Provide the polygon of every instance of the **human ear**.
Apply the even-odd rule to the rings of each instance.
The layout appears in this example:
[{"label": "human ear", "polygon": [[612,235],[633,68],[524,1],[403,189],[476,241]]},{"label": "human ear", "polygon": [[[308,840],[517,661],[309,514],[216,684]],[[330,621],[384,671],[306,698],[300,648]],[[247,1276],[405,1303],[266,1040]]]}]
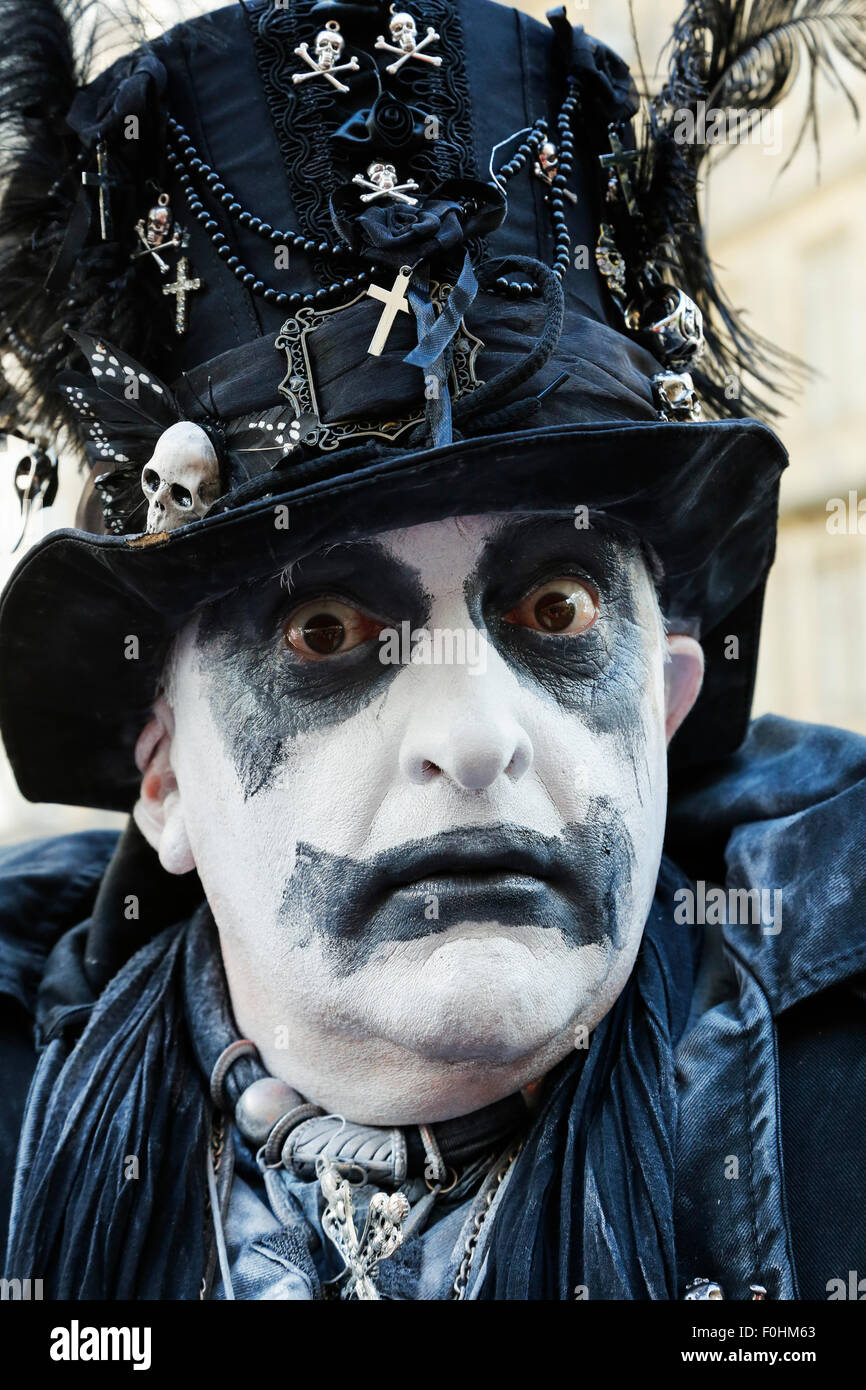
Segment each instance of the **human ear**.
[{"label": "human ear", "polygon": [[139,737],[135,751],[136,764],[142,776],[139,798],[133,810],[135,822],[147,841],[156,851],[163,868],[170,873],[180,875],[191,871],[195,865],[187,833],[180,797],[170,759],[174,722],[171,710],[163,695],[155,703],[152,716]]},{"label": "human ear", "polygon": [[667,658],[664,669],[665,691],[665,719],[666,737],[668,744],[693,706],[700,691],[704,670],[704,659],[702,647],[694,637],[680,634],[670,634],[666,636]]}]

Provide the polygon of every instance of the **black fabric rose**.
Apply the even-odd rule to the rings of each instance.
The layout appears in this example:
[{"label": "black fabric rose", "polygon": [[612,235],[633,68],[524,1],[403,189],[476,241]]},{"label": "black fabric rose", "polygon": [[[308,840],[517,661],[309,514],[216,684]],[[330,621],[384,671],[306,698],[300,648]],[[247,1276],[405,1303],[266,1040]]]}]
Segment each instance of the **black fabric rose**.
[{"label": "black fabric rose", "polygon": [[627,64],[607,46],[586,34],[582,26],[572,27],[566,16],[565,7],[548,12],[548,19],[555,33],[567,71],[579,80],[584,109],[590,108],[604,124],[629,121],[639,109],[639,99],[637,89]]},{"label": "black fabric rose", "polygon": [[427,113],[410,106],[399,98],[383,91],[371,107],[355,113],[337,130],[332,138],[335,147],[348,155],[362,153],[367,156],[373,152],[398,152],[410,154],[425,147],[428,142],[425,136]]},{"label": "black fabric rose", "polygon": [[343,185],[331,198],[331,213],[337,232],[358,255],[370,261],[398,269],[403,265],[413,266],[423,261],[432,261],[463,245],[472,237],[489,233],[502,222],[507,208],[505,197],[495,186],[474,180],[453,179],[447,181],[433,194],[420,198],[414,206],[385,197],[370,204],[360,203],[360,191],[356,185]]},{"label": "black fabric rose", "polygon": [[167,74],[163,63],[153,53],[139,52],[117,62],[88,86],[77,93],[67,116],[67,122],[85,144],[91,145],[99,139],[109,138],[116,133],[124,136],[123,123],[132,114],[147,123],[158,109],[159,99],[166,86]]}]

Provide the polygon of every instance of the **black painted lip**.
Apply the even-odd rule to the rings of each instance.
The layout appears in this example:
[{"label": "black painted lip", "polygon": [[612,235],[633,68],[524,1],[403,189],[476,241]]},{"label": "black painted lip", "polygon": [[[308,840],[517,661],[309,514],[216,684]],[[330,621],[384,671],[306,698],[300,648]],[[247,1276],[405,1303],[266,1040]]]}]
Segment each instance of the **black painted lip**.
[{"label": "black painted lip", "polygon": [[518,831],[504,827],[492,828],[466,828],[437,834],[435,848],[431,849],[420,842],[405,846],[382,864],[377,877],[376,890],[383,895],[432,881],[447,881],[469,887],[474,880],[481,886],[497,876],[507,879],[522,875],[550,883],[563,880],[568,873],[564,848],[555,839],[527,829]]}]

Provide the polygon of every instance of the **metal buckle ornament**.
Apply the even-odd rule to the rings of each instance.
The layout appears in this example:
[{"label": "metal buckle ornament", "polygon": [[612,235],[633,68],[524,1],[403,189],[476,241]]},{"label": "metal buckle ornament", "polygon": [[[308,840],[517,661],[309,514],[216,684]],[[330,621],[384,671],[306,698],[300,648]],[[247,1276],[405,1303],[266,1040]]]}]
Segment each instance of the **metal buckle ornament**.
[{"label": "metal buckle ornament", "polygon": [[[326,311],[305,306],[283,324],[275,340],[275,348],[286,353],[287,369],[278,389],[291,405],[299,429],[303,429],[302,443],[327,451],[335,449],[347,440],[371,435],[391,441],[424,419],[423,404],[409,415],[389,420],[322,420],[308,341],[325,321],[368,298],[366,291],[346,304]],[[485,344],[462,323],[455,339],[450,376],[451,397],[455,400],[483,384],[476,372],[477,356]],[[444,308],[453,287],[448,284],[430,283],[431,300],[437,315]],[[423,388],[419,378],[419,395]]]},{"label": "metal buckle ornament", "polygon": [[664,285],[641,304],[633,302],[626,312],[626,323],[631,330],[645,335],[659,356],[669,367],[681,368],[693,366],[703,354],[705,343],[703,328],[703,316],[699,307],[688,295],[676,286]]}]

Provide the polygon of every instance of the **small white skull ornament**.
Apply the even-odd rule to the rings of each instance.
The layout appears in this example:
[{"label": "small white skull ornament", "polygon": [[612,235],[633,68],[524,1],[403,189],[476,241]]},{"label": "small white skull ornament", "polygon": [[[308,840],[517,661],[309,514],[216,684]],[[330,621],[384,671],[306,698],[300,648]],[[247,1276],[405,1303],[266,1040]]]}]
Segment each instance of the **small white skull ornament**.
[{"label": "small white skull ornament", "polygon": [[320,70],[327,71],[336,66],[339,61],[345,42],[341,34],[334,29],[325,28],[317,34],[315,42],[315,57]]},{"label": "small white skull ornament", "polygon": [[416,23],[411,14],[404,12],[395,12],[389,23],[389,29],[393,40],[404,52],[412,53],[417,45],[417,30]]},{"label": "small white skull ornament", "polygon": [[388,190],[397,185],[396,168],[392,163],[374,162],[367,167],[367,177],[372,184],[381,189]]},{"label": "small white skull ornament", "polygon": [[206,432],[191,421],[182,421],[171,426],[160,435],[153,454],[143,468],[141,485],[148,503],[146,530],[150,534],[172,530],[202,516],[220,494],[219,464],[215,450]]}]

